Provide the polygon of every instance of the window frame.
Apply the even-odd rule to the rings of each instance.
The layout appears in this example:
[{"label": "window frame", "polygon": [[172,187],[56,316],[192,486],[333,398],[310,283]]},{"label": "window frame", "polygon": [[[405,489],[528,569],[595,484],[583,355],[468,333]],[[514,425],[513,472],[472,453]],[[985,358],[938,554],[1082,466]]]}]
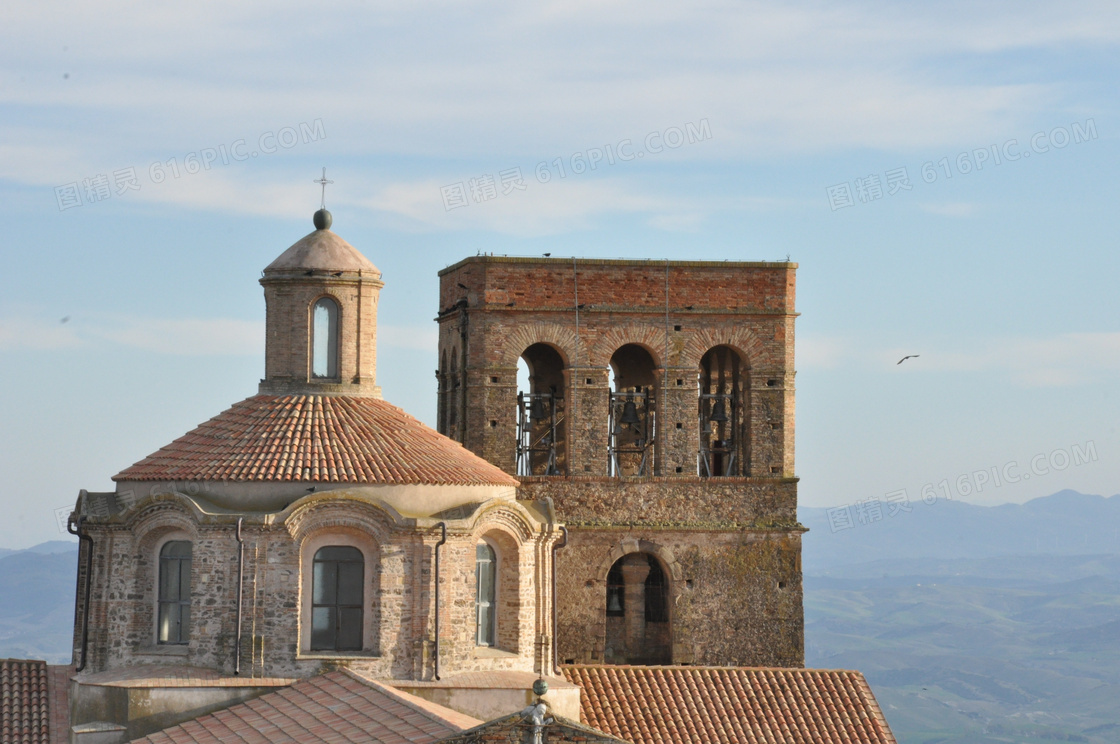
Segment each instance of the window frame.
[{"label": "window frame", "polygon": [[[190,621],[193,590],[191,578],[193,571],[193,541],[187,536],[174,534],[161,541],[155,552],[156,561],[155,584],[155,639],[158,646],[187,646],[190,642],[191,619]],[[165,598],[165,564],[175,563],[178,576],[178,598]],[[165,638],[164,629],[165,607],[175,607],[178,619],[177,630],[173,638],[170,632]],[[189,551],[186,557],[178,556],[165,556],[165,551],[175,544],[184,544],[188,546]],[[185,634],[182,621],[184,606],[186,610],[187,622]],[[186,568],[185,597],[183,577],[184,563]]]},{"label": "window frame", "polygon": [[[336,297],[328,294],[317,297],[310,305],[309,320],[309,375],[312,380],[337,381],[341,379],[340,358],[342,306]],[[320,338],[317,327],[317,316],[320,305],[327,310],[327,334],[325,356],[326,374],[318,374],[316,370],[318,358],[318,345]]]},{"label": "window frame", "polygon": [[[365,618],[366,560],[361,550],[355,546],[330,544],[319,547],[312,556],[311,594],[310,598],[311,624],[309,650],[313,652],[336,652],[361,651],[365,645]],[[327,609],[333,617],[332,642],[330,646],[316,644],[316,610]],[[359,575],[356,601],[343,601],[342,593],[343,565],[358,565]],[[334,584],[329,594],[334,597],[332,602],[318,602],[319,565],[333,565],[331,579]],[[357,647],[343,644],[345,634],[343,627],[347,610],[358,612]],[[327,550],[341,550],[354,557],[348,558],[319,557]]]},{"label": "window frame", "polygon": [[[381,623],[386,610],[381,606],[381,543],[370,533],[347,527],[315,528],[300,539],[299,557],[299,632],[297,658],[378,657],[384,640],[381,636]],[[362,650],[330,651],[311,648],[314,558],[319,549],[330,546],[343,546],[356,548],[362,554],[364,562],[363,577]]]},{"label": "window frame", "polygon": [[[475,565],[474,575],[475,579],[474,606],[475,646],[483,648],[499,648],[498,621],[500,564],[501,557],[497,546],[489,539],[481,538],[476,542]],[[483,564],[480,560],[479,552],[484,547],[489,551],[490,593],[487,602],[490,618],[487,638],[483,637],[482,613],[483,609],[481,573]]]}]

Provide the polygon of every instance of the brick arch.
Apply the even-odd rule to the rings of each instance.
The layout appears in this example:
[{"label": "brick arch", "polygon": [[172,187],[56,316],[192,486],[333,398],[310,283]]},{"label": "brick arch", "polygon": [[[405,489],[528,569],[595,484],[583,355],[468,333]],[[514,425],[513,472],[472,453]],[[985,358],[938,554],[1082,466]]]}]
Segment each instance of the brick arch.
[{"label": "brick arch", "polygon": [[526,349],[537,343],[543,343],[555,348],[560,355],[565,368],[569,368],[578,357],[581,348],[573,328],[565,325],[550,323],[533,323],[518,326],[505,338],[502,351],[502,366],[516,368],[519,359]]},{"label": "brick arch", "polygon": [[150,498],[144,503],[132,508],[125,525],[139,544],[147,540],[149,535],[157,532],[161,534],[173,529],[184,531],[192,535],[192,539],[197,539],[198,532],[199,514],[196,504],[190,499],[180,494],[160,494]]},{"label": "brick arch", "polygon": [[625,556],[632,553],[648,553],[655,556],[661,563],[675,585],[684,579],[683,571],[672,550],[650,541],[630,538],[624,540],[612,548],[605,561],[601,563],[595,577],[605,585],[609,571],[616,562]]},{"label": "brick arch", "polygon": [[379,543],[385,543],[402,519],[389,506],[351,497],[342,497],[325,494],[305,498],[293,505],[283,523],[294,541],[301,542],[310,535],[324,530],[342,528],[354,530],[371,536]]},{"label": "brick arch", "polygon": [[528,541],[536,534],[535,524],[523,507],[513,502],[495,501],[476,512],[469,528],[472,534],[481,535],[488,531],[496,529],[511,533],[519,545]]},{"label": "brick arch", "polygon": [[611,358],[618,349],[628,344],[633,344],[644,348],[652,356],[655,368],[664,366],[665,350],[665,331],[663,326],[636,324],[630,324],[622,326],[615,327],[602,335],[595,344],[590,353],[590,365],[604,367],[609,366]]},{"label": "brick arch", "polygon": [[715,346],[728,346],[734,349],[746,360],[748,369],[766,366],[766,351],[761,341],[746,328],[739,326],[723,330],[707,329],[701,330],[690,336],[680,359],[680,366],[699,369],[701,360],[705,353]]}]

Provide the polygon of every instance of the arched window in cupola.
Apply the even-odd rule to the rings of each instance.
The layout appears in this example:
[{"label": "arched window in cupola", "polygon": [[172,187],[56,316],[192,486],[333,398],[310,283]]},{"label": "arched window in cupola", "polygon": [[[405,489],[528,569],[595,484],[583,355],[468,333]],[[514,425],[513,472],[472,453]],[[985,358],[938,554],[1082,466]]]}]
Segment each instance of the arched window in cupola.
[{"label": "arched window in cupola", "polygon": [[338,358],[339,336],[339,306],[331,297],[323,297],[315,302],[312,311],[312,330],[311,334],[312,362],[311,367],[312,377],[318,379],[339,379]]}]

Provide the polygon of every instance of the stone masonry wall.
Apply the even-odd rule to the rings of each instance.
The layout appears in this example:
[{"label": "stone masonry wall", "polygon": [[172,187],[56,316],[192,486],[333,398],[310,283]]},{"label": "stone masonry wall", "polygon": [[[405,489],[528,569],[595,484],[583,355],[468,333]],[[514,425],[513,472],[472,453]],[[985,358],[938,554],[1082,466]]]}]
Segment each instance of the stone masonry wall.
[{"label": "stone masonry wall", "polygon": [[699,430],[696,374],[705,351],[723,344],[737,350],[749,368],[749,417],[750,461],[740,473],[756,476],[792,476],[794,429],[792,417],[794,393],[793,337],[795,264],[613,261],[538,259],[474,257],[441,271],[440,357],[459,356],[456,402],[464,411],[458,426],[444,432],[511,474],[514,468],[516,375],[518,358],[533,343],[546,343],[560,352],[568,379],[564,394],[572,416],[567,443],[570,475],[604,475],[607,471],[607,418],[611,355],[624,344],[639,344],[651,354],[656,367],[659,428],[656,474],[696,474]]},{"label": "stone masonry wall", "polygon": [[[266,299],[266,373],[262,392],[281,393],[299,390],[306,391],[309,384],[325,392],[342,392],[353,395],[376,394],[377,305],[382,282],[374,277],[359,277],[356,272],[343,272],[341,276],[305,276],[301,272],[293,277],[290,273],[271,274],[261,279]],[[339,304],[338,359],[339,378],[335,381],[316,380],[310,377],[310,333],[312,304],[324,296],[333,298]]]},{"label": "stone masonry wall", "polygon": [[[558,552],[559,659],[602,663],[606,641],[606,574],[614,560],[630,552],[649,552],[661,561],[669,582],[673,663],[801,666],[804,660],[799,527],[796,519],[794,341],[795,263],[532,259],[479,256],[464,260],[440,272],[440,360],[453,356],[457,362],[443,369],[444,398],[457,405],[457,425],[443,431],[506,471],[515,474],[517,368],[519,358],[533,344],[550,345],[561,358],[567,412],[563,475],[522,477],[521,499],[550,500],[570,534],[570,545]],[[656,429],[654,467],[648,477],[608,478],[608,414],[612,355],[627,343],[641,346],[653,360]],[[700,477],[699,373],[705,352],[723,345],[737,353],[746,377],[739,415],[748,441],[736,445],[744,458],[733,477]]]},{"label": "stone masonry wall", "polygon": [[570,531],[570,544],[557,553],[557,593],[559,598],[558,657],[561,663],[603,663],[607,641],[606,592],[607,571],[616,560],[631,552],[646,552],[660,560],[669,584],[669,607],[673,664],[799,667],[804,665],[804,638],[799,533],[793,532],[624,529],[584,529]]},{"label": "stone masonry wall", "polygon": [[[336,510],[303,533],[292,533],[286,524],[247,520],[242,531],[245,555],[240,665],[243,677],[302,677],[345,665],[382,678],[429,679],[434,671],[434,553],[439,534],[434,521],[385,531],[373,523],[361,528],[353,504],[335,505],[324,499],[325,508]],[[87,669],[92,672],[144,664],[189,665],[233,673],[236,641],[238,548],[233,517],[207,517],[200,523],[176,496],[157,496],[138,504],[131,518],[89,519],[84,526],[95,542]],[[448,540],[441,550],[441,674],[493,670],[541,671],[551,664],[547,597],[550,546],[558,535],[528,531],[509,506],[496,506],[477,523],[448,519]],[[318,544],[349,544],[352,539],[374,551],[365,568],[373,587],[363,598],[368,641],[361,652],[310,651],[304,626],[309,617],[308,575],[312,552],[301,547],[314,538]],[[169,539],[191,541],[191,634],[185,646],[157,643],[158,571],[160,546]],[[482,538],[496,545],[498,556],[498,645],[492,649],[475,644],[475,545]],[[75,659],[79,654],[80,634],[75,632]]]}]

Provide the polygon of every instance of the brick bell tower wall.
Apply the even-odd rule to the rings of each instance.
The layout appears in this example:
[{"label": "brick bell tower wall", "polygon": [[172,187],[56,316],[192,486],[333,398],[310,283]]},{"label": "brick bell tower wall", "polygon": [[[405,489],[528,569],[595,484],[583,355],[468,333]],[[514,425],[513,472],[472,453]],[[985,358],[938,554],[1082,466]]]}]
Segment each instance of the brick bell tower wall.
[{"label": "brick bell tower wall", "polygon": [[[570,532],[570,545],[557,553],[558,660],[636,662],[660,656],[616,649],[609,632],[608,597],[666,596],[643,607],[623,607],[623,613],[642,612],[650,628],[645,637],[668,642],[671,663],[800,666],[804,660],[802,590],[794,460],[794,308],[796,263],[539,259],[476,256],[440,271],[438,429],[521,480],[519,499],[551,499]],[[550,443],[551,461],[541,452],[518,456],[518,362],[523,358],[529,367],[532,389],[555,397],[554,428],[526,414],[529,441]],[[661,591],[647,579],[644,593],[610,588],[611,566],[634,551],[652,556],[665,580]],[[622,399],[612,405],[611,391],[640,391],[638,411],[650,411],[637,426],[619,426]],[[626,452],[620,445],[639,444],[642,453]]]}]

